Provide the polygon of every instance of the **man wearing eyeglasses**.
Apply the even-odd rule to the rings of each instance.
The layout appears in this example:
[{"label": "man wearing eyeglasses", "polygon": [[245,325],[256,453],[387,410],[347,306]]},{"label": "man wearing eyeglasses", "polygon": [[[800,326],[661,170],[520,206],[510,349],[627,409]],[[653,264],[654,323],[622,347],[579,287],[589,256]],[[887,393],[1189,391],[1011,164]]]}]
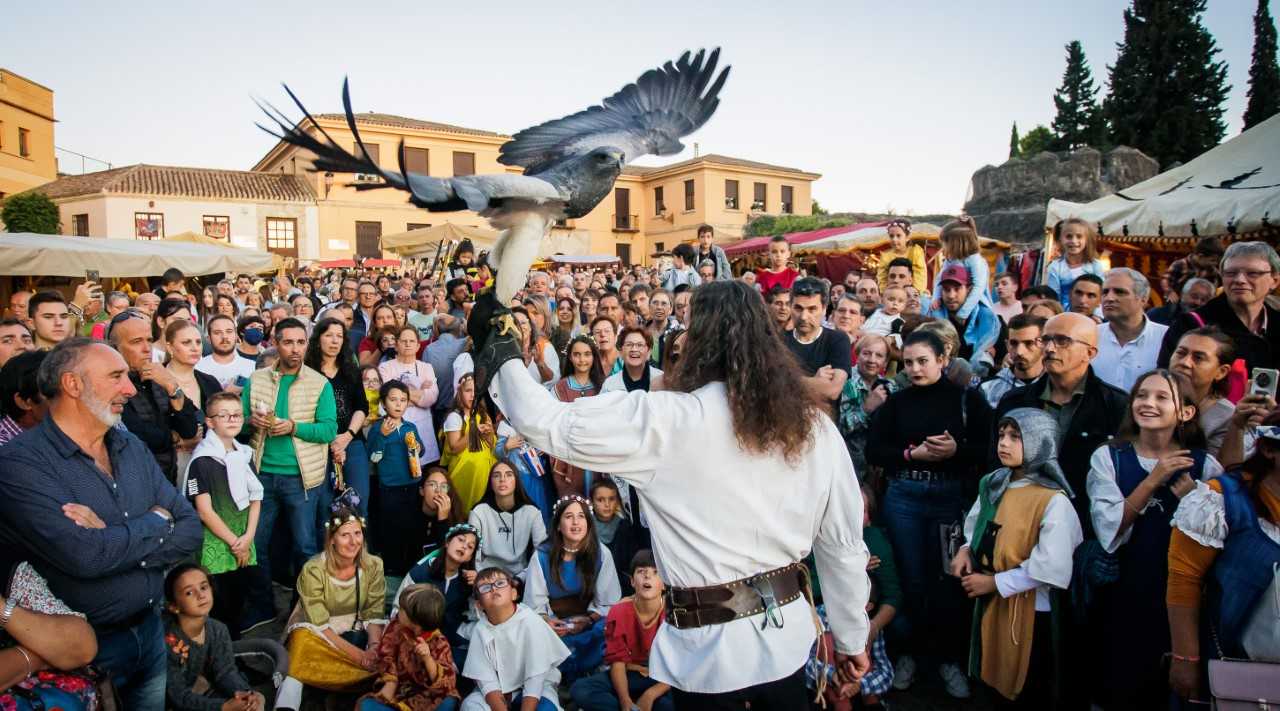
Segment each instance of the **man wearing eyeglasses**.
[{"label": "man wearing eyeglasses", "polygon": [[1223,293],[1211,299],[1200,308],[1179,317],[1168,330],[1161,348],[1158,362],[1166,367],[1178,342],[1186,331],[1205,325],[1216,325],[1236,343],[1237,354],[1248,368],[1280,368],[1280,310],[1267,306],[1266,299],[1280,284],[1280,258],[1274,248],[1262,241],[1236,242],[1227,248],[1221,262]]},{"label": "man wearing eyeglasses", "polygon": [[[1040,339],[1044,376],[1010,392],[1001,399],[993,421],[998,423],[1005,413],[1021,406],[1044,410],[1055,417],[1058,442],[1059,462],[1075,494],[1073,501],[1086,532],[1086,539],[1093,538],[1086,482],[1092,453],[1117,433],[1127,405],[1127,393],[1107,383],[1095,374],[1090,364],[1097,354],[1097,326],[1089,317],[1073,312],[1054,316],[1046,322]],[[992,461],[996,460],[994,445],[991,450]]]},{"label": "man wearing eyeglasses", "polygon": [[382,298],[373,282],[365,281],[360,281],[357,288],[357,299],[353,314],[353,322],[350,331],[351,343],[358,343],[364,339],[373,323],[372,314],[374,308]]}]

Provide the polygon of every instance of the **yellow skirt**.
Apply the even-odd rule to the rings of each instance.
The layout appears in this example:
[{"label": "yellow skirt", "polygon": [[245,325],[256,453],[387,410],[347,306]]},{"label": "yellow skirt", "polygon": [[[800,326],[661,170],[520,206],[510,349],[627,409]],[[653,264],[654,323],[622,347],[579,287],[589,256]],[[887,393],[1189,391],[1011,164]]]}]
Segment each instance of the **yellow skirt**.
[{"label": "yellow skirt", "polygon": [[289,675],[309,686],[331,691],[347,690],[374,677],[375,673],[357,666],[343,653],[331,645],[327,640],[306,628],[299,628],[290,633],[287,644],[289,656]]},{"label": "yellow skirt", "polygon": [[470,511],[483,496],[487,487],[490,470],[497,460],[493,452],[486,447],[477,452],[466,450],[458,454],[450,455],[450,460],[447,465],[450,482],[463,507],[462,515],[464,519],[469,515]]}]

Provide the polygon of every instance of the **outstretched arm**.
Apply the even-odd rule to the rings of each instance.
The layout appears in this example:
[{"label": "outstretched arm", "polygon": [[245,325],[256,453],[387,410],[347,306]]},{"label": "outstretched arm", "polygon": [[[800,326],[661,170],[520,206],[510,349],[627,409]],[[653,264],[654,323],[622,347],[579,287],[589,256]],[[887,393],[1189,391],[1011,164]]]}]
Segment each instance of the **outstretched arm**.
[{"label": "outstretched arm", "polygon": [[683,426],[700,418],[701,405],[693,395],[667,392],[607,393],[566,403],[559,402],[547,389],[534,381],[521,361],[508,361],[501,366],[488,391],[516,429],[530,444],[556,458],[585,469],[623,475],[629,481],[635,481],[635,474],[654,470],[663,449]]}]

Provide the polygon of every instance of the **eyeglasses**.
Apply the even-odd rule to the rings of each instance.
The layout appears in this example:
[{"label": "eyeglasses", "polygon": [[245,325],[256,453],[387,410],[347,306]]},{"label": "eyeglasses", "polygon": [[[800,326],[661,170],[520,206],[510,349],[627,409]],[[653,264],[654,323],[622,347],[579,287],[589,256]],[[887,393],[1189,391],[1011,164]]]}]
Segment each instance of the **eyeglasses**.
[{"label": "eyeglasses", "polygon": [[244,420],[243,414],[238,412],[232,412],[228,413],[222,413],[206,416],[210,419],[218,420],[219,419],[224,419],[228,422],[235,422]]},{"label": "eyeglasses", "polygon": [[497,590],[501,590],[510,586],[509,582],[505,579],[498,579],[491,583],[486,583],[476,586],[475,590],[477,597],[485,595]]},{"label": "eyeglasses", "polygon": [[646,344],[642,342],[638,343],[632,342],[627,342],[622,345],[622,349],[627,350],[642,350],[647,348]]},{"label": "eyeglasses", "polygon": [[1262,270],[1254,270],[1232,269],[1222,271],[1223,283],[1233,281],[1240,276],[1244,276],[1249,282],[1256,282],[1264,277],[1273,273],[1272,271]]},{"label": "eyeglasses", "polygon": [[1041,335],[1038,340],[1042,347],[1052,344],[1057,348],[1067,348],[1076,343],[1089,346],[1087,342],[1076,339],[1066,335],[1058,334],[1052,335]]},{"label": "eyeglasses", "polygon": [[433,482],[429,481],[424,484],[424,488],[443,493],[448,493],[450,486],[447,482]]}]

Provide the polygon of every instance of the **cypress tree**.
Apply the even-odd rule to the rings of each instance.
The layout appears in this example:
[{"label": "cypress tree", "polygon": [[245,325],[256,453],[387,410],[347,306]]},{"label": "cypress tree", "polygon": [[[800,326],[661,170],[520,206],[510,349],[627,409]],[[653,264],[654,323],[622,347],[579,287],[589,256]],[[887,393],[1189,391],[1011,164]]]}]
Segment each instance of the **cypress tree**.
[{"label": "cypress tree", "polygon": [[1103,106],[1111,142],[1138,148],[1166,166],[1175,161],[1185,162],[1218,144],[1225,133],[1224,104],[1227,97],[1226,63],[1213,60],[1219,51],[1211,34],[1200,23],[1207,0],[1135,0],[1124,14],[1125,31],[1115,64],[1110,67],[1110,92]]},{"label": "cypress tree", "polygon": [[1020,142],[1016,121],[1012,125],[1010,140],[1009,152],[1008,159],[1016,158],[1020,156],[1019,148]]},{"label": "cypress tree", "polygon": [[1280,111],[1280,68],[1277,64],[1277,32],[1269,10],[1269,0],[1259,0],[1254,17],[1254,43],[1249,78],[1248,103],[1243,117],[1244,129],[1248,129]]},{"label": "cypress tree", "polygon": [[1080,42],[1073,41],[1066,45],[1067,62],[1061,85],[1053,97],[1056,113],[1051,125],[1054,135],[1053,150],[1069,150],[1101,143],[1100,122],[1100,110],[1096,97],[1097,89]]}]

